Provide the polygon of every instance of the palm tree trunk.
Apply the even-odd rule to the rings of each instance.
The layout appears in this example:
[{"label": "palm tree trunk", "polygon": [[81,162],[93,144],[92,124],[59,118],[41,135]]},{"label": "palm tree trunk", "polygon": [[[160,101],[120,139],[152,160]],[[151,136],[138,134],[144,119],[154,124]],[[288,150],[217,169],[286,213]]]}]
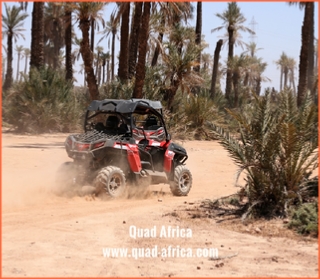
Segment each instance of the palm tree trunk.
[{"label": "palm tree trunk", "polygon": [[[195,43],[196,45],[200,46],[201,44],[202,26],[202,2],[200,1],[198,2],[197,3],[197,15],[195,31],[196,36]],[[197,61],[198,65],[193,68],[195,72],[199,73],[200,71],[201,55],[201,51],[199,51],[199,53],[197,57]]]},{"label": "palm tree trunk", "polygon": [[80,44],[80,50],[82,58],[84,62],[86,78],[90,96],[91,100],[95,100],[99,99],[99,93],[96,78],[94,74],[93,65],[92,66],[93,58],[93,54],[91,51],[89,42],[89,38],[90,22],[88,18],[83,18],[85,19],[80,19],[80,23],[79,26],[82,32],[82,40]]},{"label": "palm tree trunk", "polygon": [[35,67],[39,70],[42,65],[43,67],[44,59],[44,6],[44,2],[34,2],[33,6],[32,19],[32,25],[31,46],[31,50],[30,67]]},{"label": "palm tree trunk", "polygon": [[294,75],[294,71],[292,68],[291,75],[291,80],[293,89],[294,95],[296,95],[296,91],[295,80],[293,79],[295,79]]},{"label": "palm tree trunk", "polygon": [[53,66],[54,69],[57,69],[59,64],[59,54],[60,50],[59,46],[60,42],[60,34],[61,30],[59,30],[59,26],[56,20],[55,19],[53,23],[54,25],[54,44],[53,49],[54,53]]},{"label": "palm tree trunk", "polygon": [[107,83],[111,82],[110,81],[110,64],[109,66],[110,62],[111,61],[107,60]]},{"label": "palm tree trunk", "polygon": [[283,68],[281,65],[280,74],[280,90],[279,90],[281,93],[283,86]]},{"label": "palm tree trunk", "polygon": [[17,82],[19,78],[19,74],[20,68],[19,70],[20,66],[20,56],[21,56],[20,52],[18,52],[17,63],[17,69],[16,76],[16,80]]},{"label": "palm tree trunk", "polygon": [[312,15],[309,21],[308,20],[309,27],[308,27],[310,31],[309,32],[309,36],[310,36],[309,40],[308,57],[308,90],[310,90],[310,92],[313,92],[314,82],[314,2],[310,2],[310,6],[311,12],[310,10],[310,15]]},{"label": "palm tree trunk", "polygon": [[90,21],[91,25],[91,35],[90,44],[90,48],[92,52],[93,55],[94,51],[94,25],[95,21],[92,17]]},{"label": "palm tree trunk", "polygon": [[[199,52],[196,59],[197,65],[194,66],[193,69],[196,73],[200,73],[201,56],[201,52],[200,48],[201,44],[202,26],[202,2],[200,1],[198,2],[197,3],[197,15],[195,31],[196,38],[195,39],[195,43],[198,47],[199,45]],[[193,86],[191,90],[193,94],[199,94],[200,92],[200,86]]]},{"label": "palm tree trunk", "polygon": [[97,81],[97,84],[99,87],[100,83],[99,71],[100,57],[100,52],[98,49],[97,53],[96,64],[96,69],[95,73]]},{"label": "palm tree trunk", "polygon": [[65,22],[66,26],[65,31],[65,48],[66,56],[65,54],[66,74],[66,80],[68,80],[72,82],[73,78],[73,74],[72,55],[72,25],[71,27],[72,14],[71,10],[69,10],[66,6],[65,8]]},{"label": "palm tree trunk", "polygon": [[238,72],[234,72],[236,73],[233,73],[233,78],[232,76],[233,81],[234,95],[234,107],[238,107],[239,97],[239,91],[238,87],[240,78],[240,74]]},{"label": "palm tree trunk", "polygon": [[128,70],[128,78],[131,79],[134,75],[136,67],[137,54],[138,48],[139,35],[141,18],[143,2],[135,2],[134,17],[133,15],[132,25],[129,42],[129,49]]},{"label": "palm tree trunk", "polygon": [[256,84],[256,92],[257,96],[260,96],[261,90],[261,77],[259,77],[261,76],[257,77]]},{"label": "palm tree trunk", "polygon": [[115,38],[116,34],[114,33],[112,33],[112,47],[111,52],[112,50],[111,61],[111,81],[115,80],[114,79],[114,75],[115,59]]},{"label": "palm tree trunk", "polygon": [[5,77],[5,81],[4,83],[3,90],[7,90],[8,89],[12,86],[13,78],[13,73],[12,64],[13,56],[12,51],[13,46],[12,41],[13,37],[11,33],[9,33],[7,37],[7,69]]},{"label": "palm tree trunk", "polygon": [[310,36],[310,32],[311,30],[309,29],[310,23],[309,23],[312,18],[312,3],[310,2],[306,2],[305,5],[305,11],[303,23],[302,28],[302,44],[300,53],[299,72],[298,90],[297,103],[298,106],[301,106],[304,100],[308,87],[307,81],[308,67],[309,62],[308,57],[309,44]]},{"label": "palm tree trunk", "polygon": [[221,39],[217,42],[214,54],[214,62],[212,74],[211,88],[210,92],[210,96],[213,100],[215,97],[216,91],[215,93],[216,82],[218,74],[219,61],[221,48],[223,43],[223,40]]},{"label": "palm tree trunk", "polygon": [[124,6],[124,10],[121,16],[121,25],[120,34],[121,38],[120,47],[120,53],[119,60],[118,75],[119,79],[123,82],[126,82],[128,79],[128,59],[129,37],[129,30],[130,8],[130,2],[126,2],[128,3],[123,3]]},{"label": "palm tree trunk", "polygon": [[143,90],[144,81],[145,77],[145,67],[147,48],[149,33],[149,25],[150,13],[151,3],[149,2],[144,2],[143,8],[143,12],[141,24],[141,28],[139,36],[139,54],[137,66],[136,71],[136,80],[133,94],[132,98],[142,98],[143,94],[142,90]]},{"label": "palm tree trunk", "polygon": [[226,81],[226,89],[225,96],[228,101],[230,100],[230,98],[232,87],[232,70],[228,68],[230,68],[230,64],[233,58],[233,52],[234,40],[233,36],[234,32],[234,27],[231,25],[229,25],[228,28],[229,40],[228,45],[229,43],[228,56],[227,74]]},{"label": "palm tree trunk", "polygon": [[26,75],[27,71],[28,59],[28,55],[25,55],[25,62],[24,75]]},{"label": "palm tree trunk", "polygon": [[[158,58],[160,53],[160,46],[162,43],[164,34],[162,33],[164,32],[160,32],[158,38],[158,42],[156,47],[154,53],[152,61],[151,66],[154,67],[157,65]],[[166,23],[165,13],[162,13],[161,22],[161,26],[163,26],[164,27]]]},{"label": "palm tree trunk", "polygon": [[2,80],[5,80],[5,60],[2,56]]},{"label": "palm tree trunk", "polygon": [[105,81],[105,72],[106,60],[104,59],[102,66],[102,72],[103,70],[102,77],[102,82],[104,85]]},{"label": "palm tree trunk", "polygon": [[284,75],[284,89],[287,88],[288,78],[288,69],[285,65],[284,72],[283,71]]},{"label": "palm tree trunk", "polygon": [[167,105],[167,109],[171,111],[169,112],[173,112],[173,104],[174,98],[178,89],[180,85],[181,76],[180,78],[174,79],[172,76],[171,80],[171,84],[170,88],[167,93],[168,94],[167,97],[168,98]]}]

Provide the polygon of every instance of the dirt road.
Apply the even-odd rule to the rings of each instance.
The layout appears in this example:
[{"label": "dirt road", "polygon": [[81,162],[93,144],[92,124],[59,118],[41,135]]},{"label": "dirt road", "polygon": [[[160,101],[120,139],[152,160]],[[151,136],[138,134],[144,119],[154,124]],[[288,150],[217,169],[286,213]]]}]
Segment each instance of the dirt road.
[{"label": "dirt road", "polygon": [[[149,197],[106,201],[84,197],[57,197],[51,193],[57,168],[68,159],[63,146],[65,135],[22,136],[3,133],[2,141],[2,277],[31,277],[39,276],[62,277],[184,277],[258,277],[262,276],[293,277],[318,277],[318,243],[292,239],[245,234],[224,229],[212,219],[193,219],[184,213],[200,200],[228,195],[235,192],[234,182],[236,167],[217,142],[203,142],[195,141],[182,143],[189,153],[187,164],[193,174],[194,184],[188,197],[172,197],[168,185],[151,186]],[[108,252],[107,248],[126,248],[128,254],[108,256],[102,254]],[[219,259],[212,260],[205,254],[209,251],[219,252]],[[148,257],[149,253],[155,253],[156,257]],[[194,257],[188,257],[191,248]],[[169,233],[175,232],[174,237],[168,237]],[[139,237],[141,233],[146,237]]]}]

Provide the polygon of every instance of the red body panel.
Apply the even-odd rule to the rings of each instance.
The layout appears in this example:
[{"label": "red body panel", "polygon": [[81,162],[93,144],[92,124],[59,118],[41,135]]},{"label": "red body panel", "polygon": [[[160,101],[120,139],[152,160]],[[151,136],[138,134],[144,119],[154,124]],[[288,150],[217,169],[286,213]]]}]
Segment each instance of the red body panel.
[{"label": "red body panel", "polygon": [[138,147],[136,145],[128,144],[127,147],[127,154],[128,160],[130,167],[131,171],[135,172],[139,172],[142,170]]},{"label": "red body panel", "polygon": [[172,161],[175,154],[174,152],[170,150],[166,150],[164,157],[164,170],[165,172],[169,172],[171,171]]}]

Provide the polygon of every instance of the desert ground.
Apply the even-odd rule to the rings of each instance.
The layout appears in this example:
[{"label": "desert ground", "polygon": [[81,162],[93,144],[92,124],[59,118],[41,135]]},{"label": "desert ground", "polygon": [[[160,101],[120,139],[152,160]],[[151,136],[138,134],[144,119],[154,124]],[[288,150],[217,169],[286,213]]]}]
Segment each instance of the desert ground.
[{"label": "desert ground", "polygon": [[[169,186],[165,184],[149,186],[148,195],[114,200],[106,200],[87,196],[61,197],[53,194],[56,171],[63,162],[69,161],[63,145],[67,134],[19,135],[3,132],[2,137],[2,277],[187,277],[318,277],[318,242],[309,238],[295,237],[280,234],[264,233],[265,224],[234,230],[213,218],[194,218],[187,212],[195,209],[204,199],[213,199],[229,195],[236,192],[235,181],[236,168],[224,149],[215,141],[190,141],[180,142],[188,151],[189,157],[186,163],[193,175],[193,187],[187,197],[174,197],[170,192]],[[216,259],[205,255],[188,257],[182,255],[182,249],[190,249],[194,252],[198,248],[205,252],[210,249],[219,253]],[[102,255],[108,248],[121,248],[128,249],[128,256],[112,256]],[[180,231],[180,235],[169,237],[159,234],[164,227],[165,232],[172,228]],[[152,258],[147,252],[156,247],[158,252]],[[166,255],[160,251],[170,251],[174,249],[176,254]],[[143,232],[145,237],[138,237],[134,232]],[[188,237],[182,236],[183,232],[189,232]]]}]

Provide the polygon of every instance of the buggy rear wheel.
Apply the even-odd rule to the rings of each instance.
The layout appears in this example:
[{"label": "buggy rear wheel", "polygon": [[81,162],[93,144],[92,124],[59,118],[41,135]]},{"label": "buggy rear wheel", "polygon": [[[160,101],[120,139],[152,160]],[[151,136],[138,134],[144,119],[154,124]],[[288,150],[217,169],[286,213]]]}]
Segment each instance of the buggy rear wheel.
[{"label": "buggy rear wheel", "polygon": [[175,168],[174,173],[174,180],[170,182],[170,189],[173,195],[176,196],[187,196],[191,189],[192,185],[192,175],[190,171],[187,167],[183,165],[180,165]]},{"label": "buggy rear wheel", "polygon": [[105,193],[109,196],[116,198],[122,195],[123,194],[126,187],[126,183],[125,176],[123,172],[120,168],[113,166],[109,166],[100,170],[94,182],[95,192],[98,195]]}]

